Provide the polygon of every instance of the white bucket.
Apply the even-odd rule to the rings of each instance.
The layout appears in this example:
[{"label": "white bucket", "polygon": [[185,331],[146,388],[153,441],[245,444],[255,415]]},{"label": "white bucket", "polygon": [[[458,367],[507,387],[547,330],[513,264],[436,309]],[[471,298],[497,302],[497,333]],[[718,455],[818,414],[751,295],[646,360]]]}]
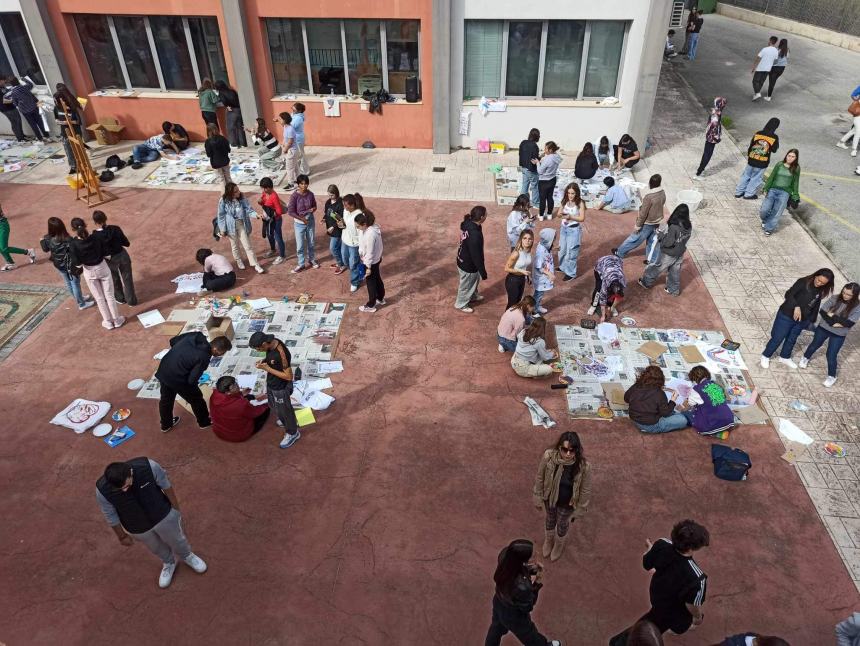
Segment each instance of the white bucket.
[{"label": "white bucket", "polygon": [[678,191],[677,199],[678,203],[684,203],[688,205],[690,214],[694,213],[700,205],[703,199],[703,195],[699,191],[692,189]]}]

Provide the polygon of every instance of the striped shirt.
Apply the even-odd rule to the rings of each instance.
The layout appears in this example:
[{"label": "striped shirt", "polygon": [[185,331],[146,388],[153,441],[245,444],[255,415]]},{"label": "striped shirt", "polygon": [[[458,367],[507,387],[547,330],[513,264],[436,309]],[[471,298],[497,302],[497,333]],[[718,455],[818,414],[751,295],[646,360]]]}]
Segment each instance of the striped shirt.
[{"label": "striped shirt", "polygon": [[22,79],[19,85],[14,86],[4,95],[4,99],[9,99],[16,108],[23,114],[33,113],[38,111],[38,107],[37,100],[31,91],[33,84],[26,79]]},{"label": "striped shirt", "polygon": [[278,147],[279,143],[272,133],[267,130],[261,135],[254,133],[253,138],[255,145],[265,145],[267,149],[272,150]]}]

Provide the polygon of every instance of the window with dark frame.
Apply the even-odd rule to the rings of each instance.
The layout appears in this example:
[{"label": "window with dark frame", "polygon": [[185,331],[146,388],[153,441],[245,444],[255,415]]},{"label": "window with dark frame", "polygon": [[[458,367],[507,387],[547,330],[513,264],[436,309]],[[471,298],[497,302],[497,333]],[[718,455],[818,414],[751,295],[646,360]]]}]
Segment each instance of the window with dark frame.
[{"label": "window with dark frame", "polygon": [[31,42],[21,14],[16,12],[0,13],[0,72],[5,76],[13,75],[19,78],[27,76],[32,80],[35,85],[46,85],[46,81]]}]

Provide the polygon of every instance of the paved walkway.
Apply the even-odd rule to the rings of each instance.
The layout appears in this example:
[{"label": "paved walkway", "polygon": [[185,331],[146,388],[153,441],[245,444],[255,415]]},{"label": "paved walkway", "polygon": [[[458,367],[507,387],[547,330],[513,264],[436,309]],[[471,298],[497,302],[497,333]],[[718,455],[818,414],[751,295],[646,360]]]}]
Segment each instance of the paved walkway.
[{"label": "paved walkway", "polygon": [[[806,370],[792,370],[774,361],[768,371],[759,367],[759,358],[785,290],[799,277],[833,265],[797,221],[785,215],[776,234],[768,238],[761,232],[758,211],[760,203],[734,199],[733,190],[745,161],[734,142],[726,137],[719,146],[707,171],[708,181],[700,183],[691,181],[702,151],[705,116],[685,81],[673,67],[664,65],[655,108],[651,139],[653,146],[637,176],[643,182],[653,173],[661,173],[671,207],[677,205],[677,191],[692,187],[704,192],[706,205],[694,214],[694,235],[689,247],[702,278],[708,288],[733,339],[741,343],[743,355],[770,415],[790,420],[816,440],[797,463],[797,470],[853,579],[860,588],[860,429],[860,390],[853,376],[860,372],[860,358],[856,334],[846,342],[839,357],[839,381],[830,389],[821,384],[826,375],[823,350],[818,352]],[[831,458],[821,448],[826,441],[838,442],[848,451],[845,458]],[[795,351],[796,358],[811,339],[811,333],[803,332]],[[810,406],[808,413],[794,410],[789,403],[798,399]],[[836,270],[837,289],[848,281]]]}]

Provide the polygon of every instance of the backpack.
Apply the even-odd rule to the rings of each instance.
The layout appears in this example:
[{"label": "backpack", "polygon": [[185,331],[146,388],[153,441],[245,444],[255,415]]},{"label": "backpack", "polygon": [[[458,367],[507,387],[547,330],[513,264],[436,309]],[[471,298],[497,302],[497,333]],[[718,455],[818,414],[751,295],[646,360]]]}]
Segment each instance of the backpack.
[{"label": "backpack", "polygon": [[117,170],[121,169],[126,166],[126,162],[120,159],[119,155],[113,154],[107,158],[106,163],[106,169],[116,168]]},{"label": "backpack", "polygon": [[714,467],[714,475],[721,479],[732,481],[737,481],[746,480],[748,472],[752,465],[749,455],[740,449],[734,448],[719,444],[712,444],[711,449],[711,454]]}]

